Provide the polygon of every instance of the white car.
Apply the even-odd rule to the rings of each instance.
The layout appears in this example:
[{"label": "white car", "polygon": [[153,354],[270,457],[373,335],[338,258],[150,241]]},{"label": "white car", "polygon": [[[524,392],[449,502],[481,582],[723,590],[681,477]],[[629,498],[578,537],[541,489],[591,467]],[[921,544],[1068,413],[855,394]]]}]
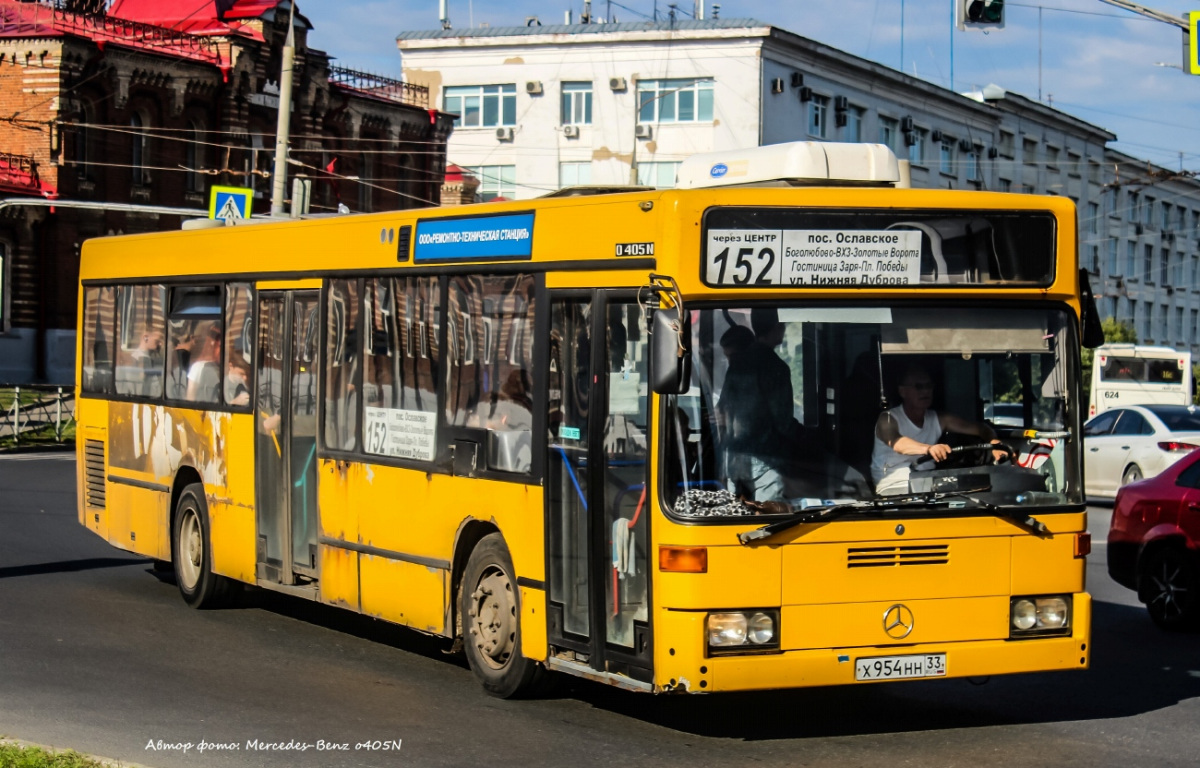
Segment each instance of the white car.
[{"label": "white car", "polygon": [[1089,420],[1084,426],[1085,494],[1090,497],[1114,498],[1119,487],[1146,478],[1155,476],[1200,445],[1200,407],[1176,405],[1146,405],[1115,408],[1106,411]]}]

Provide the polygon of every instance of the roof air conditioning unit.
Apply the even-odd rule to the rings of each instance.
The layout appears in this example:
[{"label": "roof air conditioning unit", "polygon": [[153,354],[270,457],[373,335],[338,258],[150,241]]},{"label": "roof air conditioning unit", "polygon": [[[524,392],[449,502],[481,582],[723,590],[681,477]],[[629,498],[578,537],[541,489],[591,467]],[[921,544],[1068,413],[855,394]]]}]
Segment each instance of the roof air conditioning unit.
[{"label": "roof air conditioning unit", "polygon": [[936,129],[932,131],[930,138],[932,142],[936,144],[941,143],[944,137],[943,133],[939,130]]},{"label": "roof air conditioning unit", "polygon": [[541,95],[543,92],[543,84],[539,81],[527,81],[525,84],[526,93],[530,95]]},{"label": "roof air conditioning unit", "polygon": [[791,87],[796,88],[802,87],[804,83],[804,78],[802,73],[798,72],[792,72],[790,78],[790,83]]},{"label": "roof air conditioning unit", "polygon": [[511,127],[496,128],[496,138],[500,141],[512,141],[514,137],[514,129]]},{"label": "roof air conditioning unit", "polygon": [[652,136],[652,125],[637,125],[635,128],[635,137],[641,139],[650,139]]},{"label": "roof air conditioning unit", "polygon": [[782,78],[774,78],[771,82],[771,92],[774,94],[779,94],[783,92],[784,88],[784,82]]},{"label": "roof air conditioning unit", "polygon": [[912,116],[906,116],[900,119],[900,127],[903,132],[912,132],[914,128],[914,122]]},{"label": "roof air conditioning unit", "polygon": [[580,132],[578,126],[574,125],[567,125],[563,127],[563,133],[566,138],[578,138]]},{"label": "roof air conditioning unit", "polygon": [[609,79],[609,86],[611,91],[625,91],[627,88],[627,80],[623,77],[613,77]]},{"label": "roof air conditioning unit", "polygon": [[813,92],[811,87],[806,86],[799,88],[799,98],[801,102],[807,102],[811,100],[813,96]]},{"label": "roof air conditioning unit", "polygon": [[846,111],[849,106],[847,97],[843,95],[839,95],[834,98],[835,111]]}]

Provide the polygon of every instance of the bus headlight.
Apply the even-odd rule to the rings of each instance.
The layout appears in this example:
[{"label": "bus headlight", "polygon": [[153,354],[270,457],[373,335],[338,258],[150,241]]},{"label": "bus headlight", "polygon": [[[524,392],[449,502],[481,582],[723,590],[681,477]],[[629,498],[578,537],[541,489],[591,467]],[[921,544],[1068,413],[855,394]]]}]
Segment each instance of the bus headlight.
[{"label": "bus headlight", "polygon": [[778,610],[747,610],[744,611],[712,613],[707,616],[706,627],[706,637],[709,650],[715,653],[741,653],[764,650],[773,650],[778,648]]},{"label": "bus headlight", "polygon": [[1052,595],[1037,597],[1013,597],[1010,601],[1010,638],[1068,634],[1070,630],[1071,595]]}]

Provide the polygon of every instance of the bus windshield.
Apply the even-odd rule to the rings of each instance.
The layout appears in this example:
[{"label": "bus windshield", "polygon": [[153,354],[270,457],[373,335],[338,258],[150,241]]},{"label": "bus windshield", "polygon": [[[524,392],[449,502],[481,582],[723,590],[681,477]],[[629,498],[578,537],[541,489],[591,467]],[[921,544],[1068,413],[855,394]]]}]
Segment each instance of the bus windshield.
[{"label": "bus windshield", "polygon": [[[1078,442],[1070,434],[1075,418],[1067,362],[1078,355],[1070,314],[1065,310],[927,306],[754,305],[689,308],[693,373],[689,392],[665,399],[667,425],[665,495],[676,516],[705,518],[783,512],[806,507],[928,493],[962,494],[983,506],[1037,504],[1042,507],[1081,503]],[[915,447],[942,444],[955,450],[937,463]]]}]

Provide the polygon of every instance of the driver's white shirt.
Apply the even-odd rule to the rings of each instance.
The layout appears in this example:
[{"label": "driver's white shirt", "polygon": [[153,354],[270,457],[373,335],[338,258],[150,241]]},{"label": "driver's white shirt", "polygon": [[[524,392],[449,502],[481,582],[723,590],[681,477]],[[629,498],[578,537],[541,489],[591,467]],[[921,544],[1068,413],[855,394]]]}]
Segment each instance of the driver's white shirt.
[{"label": "driver's white shirt", "polygon": [[[916,456],[902,454],[894,450],[880,439],[876,432],[874,442],[871,470],[877,494],[886,495],[907,492],[910,466]],[[943,432],[936,411],[931,409],[926,411],[923,425],[919,427],[912,422],[904,412],[903,406],[898,406],[885,412],[897,425],[900,435],[928,445],[935,445]]]}]

